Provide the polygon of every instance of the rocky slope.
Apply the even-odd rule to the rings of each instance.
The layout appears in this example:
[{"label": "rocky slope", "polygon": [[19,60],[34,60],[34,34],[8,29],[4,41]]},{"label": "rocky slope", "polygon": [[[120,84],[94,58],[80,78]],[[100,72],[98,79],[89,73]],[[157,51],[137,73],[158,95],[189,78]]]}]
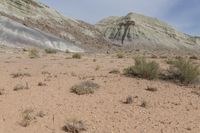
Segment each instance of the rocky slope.
[{"label": "rocky slope", "polygon": [[[61,50],[66,50],[66,47],[67,49],[69,43],[77,46],[83,49],[89,50],[93,50],[97,47],[100,48],[104,48],[108,46],[107,42],[101,34],[94,26],[81,21],[80,21],[70,18],[65,17],[60,14],[56,11],[50,8],[45,5],[38,2],[34,0],[0,0],[0,14],[1,18],[4,17],[9,18],[9,21],[13,21],[12,24],[16,23],[22,24],[28,28],[30,29],[39,31],[41,34],[41,30],[43,33],[45,32],[49,34],[55,38],[63,38],[60,40],[62,43],[63,39],[66,41],[66,46],[62,47],[56,45],[61,45],[58,43],[54,43],[58,41],[57,39],[50,41],[50,45],[44,45],[45,47],[49,47],[58,48]],[[15,26],[15,30],[16,34],[20,35],[21,33],[19,29],[19,31]],[[5,38],[13,38],[10,36],[4,36],[5,37],[0,40],[5,40]],[[14,36],[19,38],[15,40],[24,40],[18,36]],[[5,24],[1,23],[0,23],[2,27]],[[40,43],[44,42],[40,39]]]},{"label": "rocky slope", "polygon": [[200,45],[200,39],[197,37],[193,37],[177,31],[172,27],[169,25],[154,18],[148,17],[134,13],[129,13],[128,15],[121,17],[109,17],[97,23],[96,26],[104,35],[107,39],[111,40],[114,43],[123,46],[127,46],[135,48],[139,48],[154,49],[162,49],[177,50],[182,49],[199,51]]}]

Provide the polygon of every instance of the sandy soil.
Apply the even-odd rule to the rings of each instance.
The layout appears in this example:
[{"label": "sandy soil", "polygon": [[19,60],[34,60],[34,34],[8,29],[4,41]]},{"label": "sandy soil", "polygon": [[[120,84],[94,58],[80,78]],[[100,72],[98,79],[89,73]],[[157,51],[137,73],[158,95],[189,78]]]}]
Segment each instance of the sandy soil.
[{"label": "sandy soil", "polygon": [[[63,133],[65,132],[61,129],[67,119],[73,119],[82,120],[85,124],[87,130],[82,133],[200,133],[200,96],[191,92],[198,91],[197,88],[182,86],[166,81],[150,81],[142,79],[126,77],[122,74],[110,74],[109,72],[114,69],[119,69],[122,73],[124,68],[134,64],[132,57],[119,59],[111,55],[86,55],[81,59],[72,59],[70,54],[60,53],[53,55],[47,55],[43,54],[40,58],[34,59],[29,59],[27,53],[23,52],[17,53],[8,53],[0,52],[0,92],[2,93],[0,96],[0,133]],[[74,85],[86,80],[91,80],[101,86],[94,94],[84,95],[77,95],[70,92],[70,88]],[[22,118],[22,112],[28,109],[32,109],[35,115],[29,126],[25,127],[20,125]],[[26,85],[27,82],[29,89],[14,91],[14,87],[18,84]],[[14,78],[10,75],[17,73],[27,73],[31,75],[29,76]],[[132,104],[124,104],[123,101],[129,96],[134,97]],[[162,68],[166,70],[167,66],[164,62],[165,59],[153,59],[160,62]],[[157,88],[156,92],[145,91],[148,86]],[[144,100],[146,103],[146,107],[139,106]],[[38,86],[39,82],[45,83],[47,86]],[[36,115],[40,112],[43,112],[43,117]]]}]

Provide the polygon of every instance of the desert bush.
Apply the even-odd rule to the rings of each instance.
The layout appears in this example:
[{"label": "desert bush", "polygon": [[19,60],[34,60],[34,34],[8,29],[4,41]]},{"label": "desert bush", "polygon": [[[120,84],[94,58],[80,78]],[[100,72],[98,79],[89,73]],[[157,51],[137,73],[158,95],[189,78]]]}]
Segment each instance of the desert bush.
[{"label": "desert bush", "polygon": [[189,57],[191,59],[198,60],[198,57],[194,55],[193,55]]},{"label": "desert bush", "polygon": [[39,53],[37,49],[33,48],[34,49],[29,50],[29,58],[35,58],[39,57]]},{"label": "desert bush", "polygon": [[173,78],[178,79],[181,83],[188,84],[192,83],[197,80],[199,75],[200,75],[199,66],[194,64],[189,60],[182,59],[178,59],[178,60],[173,61],[172,65],[169,70],[170,73]]},{"label": "desert bush", "polygon": [[99,85],[90,81],[86,81],[84,82],[83,82],[77,85],[72,86],[71,88],[71,92],[75,93],[79,95],[89,94],[94,93],[94,92],[98,87],[99,89]]},{"label": "desert bush", "polygon": [[80,53],[76,53],[72,55],[72,58],[79,59],[81,59],[81,54]]},{"label": "desert bush", "polygon": [[72,120],[67,120],[62,128],[63,131],[70,133],[79,133],[83,131],[87,131],[86,130],[84,123],[82,121]]},{"label": "desert bush", "polygon": [[46,51],[45,52],[49,54],[53,54],[57,53],[57,50],[56,49],[48,48],[44,50]]},{"label": "desert bush", "polygon": [[154,61],[148,62],[147,62],[145,58],[141,57],[137,57],[136,59],[135,57],[135,65],[127,68],[124,70],[126,75],[131,76],[136,76],[138,77],[147,79],[152,80],[158,78],[159,72],[159,64]]}]

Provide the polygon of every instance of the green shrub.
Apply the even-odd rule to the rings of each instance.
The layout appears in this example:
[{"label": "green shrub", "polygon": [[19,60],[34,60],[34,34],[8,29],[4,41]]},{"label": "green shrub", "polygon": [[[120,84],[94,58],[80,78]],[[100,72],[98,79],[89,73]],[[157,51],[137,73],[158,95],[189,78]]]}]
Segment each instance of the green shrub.
[{"label": "green shrub", "polygon": [[35,58],[39,57],[39,53],[37,49],[33,48],[34,49],[29,50],[29,58]]},{"label": "green shrub", "polygon": [[57,50],[56,49],[48,48],[44,50],[46,51],[45,52],[49,54],[53,54],[57,53]]},{"label": "green shrub", "polygon": [[99,85],[90,81],[86,81],[84,82],[83,82],[77,85],[72,86],[71,91],[71,92],[75,93],[79,95],[89,94],[94,93],[94,92],[98,87],[99,89]]},{"label": "green shrub", "polygon": [[147,62],[145,58],[141,57],[137,57],[136,59],[135,57],[135,66],[133,66],[129,67],[124,70],[126,75],[135,76],[142,78],[148,79],[151,80],[158,78],[159,70],[159,64],[157,64],[157,63],[153,61],[149,62]]},{"label": "green shrub", "polygon": [[169,70],[169,71],[175,79],[178,79],[181,83],[188,84],[192,83],[197,80],[200,73],[198,66],[199,67],[198,65],[194,65],[190,60],[179,59],[175,61],[174,60],[172,65]]},{"label": "green shrub", "polygon": [[72,58],[79,59],[81,59],[81,54],[80,53],[76,53],[72,55]]}]

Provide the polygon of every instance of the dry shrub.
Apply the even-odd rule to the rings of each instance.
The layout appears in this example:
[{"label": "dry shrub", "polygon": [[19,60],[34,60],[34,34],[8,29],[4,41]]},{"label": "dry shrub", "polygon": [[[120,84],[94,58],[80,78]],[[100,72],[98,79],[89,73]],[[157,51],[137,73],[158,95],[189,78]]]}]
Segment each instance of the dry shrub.
[{"label": "dry shrub", "polygon": [[72,55],[72,58],[78,59],[82,59],[80,58],[82,57],[80,53],[76,53]]},{"label": "dry shrub", "polygon": [[199,66],[194,64],[189,60],[182,59],[178,59],[178,60],[173,61],[172,65],[169,70],[170,76],[174,78],[176,81],[176,79],[180,81],[182,83],[186,84],[190,84],[196,81],[197,81],[198,78],[200,74],[199,67]]},{"label": "dry shrub", "polygon": [[141,57],[137,57],[136,59],[135,57],[135,65],[127,68],[124,70],[126,75],[132,76],[136,76],[138,77],[147,79],[152,80],[158,78],[159,72],[159,64],[154,61],[148,62],[147,62],[145,58]]},{"label": "dry shrub", "polygon": [[38,58],[39,57],[39,53],[37,49],[33,48],[34,49],[29,50],[29,58],[33,59],[34,58]]},{"label": "dry shrub", "polygon": [[84,123],[82,121],[72,120],[67,120],[65,123],[65,124],[62,128],[63,131],[70,133],[79,133],[83,131],[87,131],[86,130]]},{"label": "dry shrub", "polygon": [[44,50],[46,51],[45,52],[49,54],[56,54],[57,52],[57,50],[56,49],[48,48]]},{"label": "dry shrub", "polygon": [[75,93],[79,95],[89,94],[94,93],[94,92],[98,87],[99,89],[99,85],[90,81],[86,81],[84,82],[83,82],[77,85],[72,86],[71,88],[71,92]]}]

